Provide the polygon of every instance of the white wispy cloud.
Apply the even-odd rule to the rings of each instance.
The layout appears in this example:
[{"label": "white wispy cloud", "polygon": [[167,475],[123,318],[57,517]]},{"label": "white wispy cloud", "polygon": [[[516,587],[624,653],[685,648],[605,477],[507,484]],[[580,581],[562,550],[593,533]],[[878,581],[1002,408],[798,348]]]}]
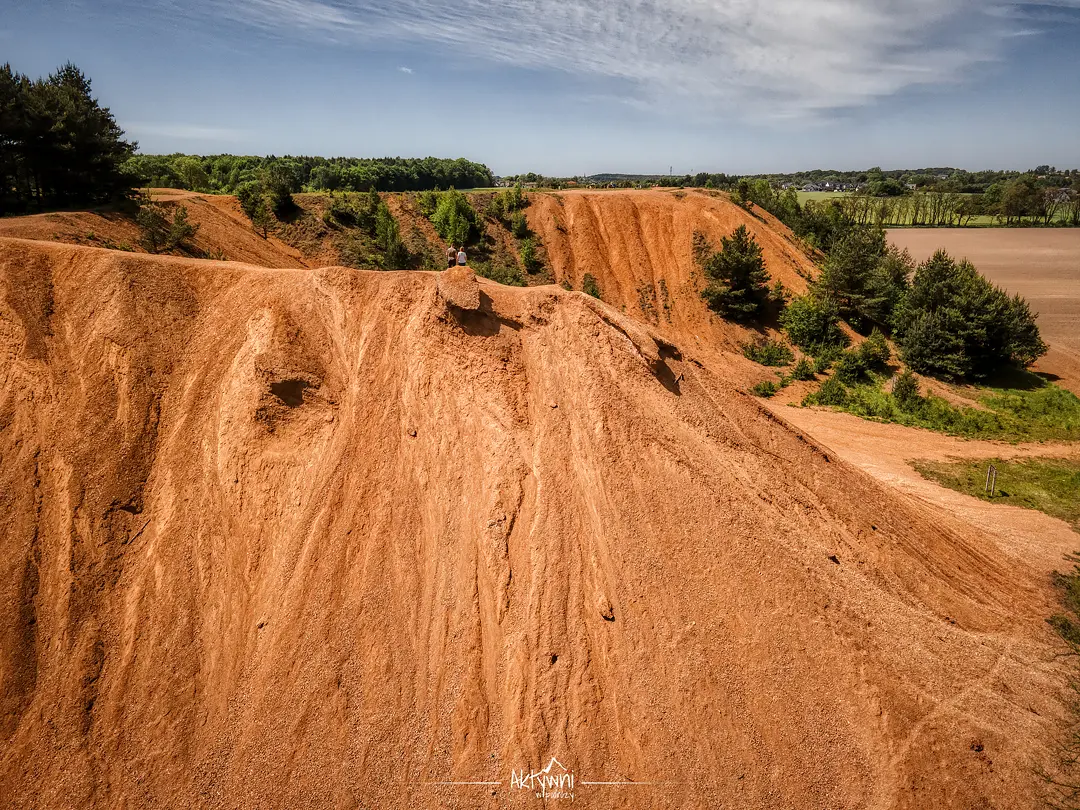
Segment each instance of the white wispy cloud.
[{"label": "white wispy cloud", "polygon": [[405,74],[410,75],[414,75],[414,70],[409,67],[403,66],[398,68],[399,71]]},{"label": "white wispy cloud", "polygon": [[824,111],[860,106],[914,87],[956,83],[971,77],[981,64],[1001,58],[1018,33],[1039,34],[1039,16],[1051,8],[1067,13],[1080,8],[1080,0],[702,0],[350,0],[236,0],[216,11],[240,22],[286,35],[298,32],[330,41],[449,45],[460,55],[513,66],[565,71],[575,75],[620,81],[634,100],[654,105],[681,100],[750,117],[810,118]]},{"label": "white wispy cloud", "polygon": [[136,137],[149,136],[156,136],[187,140],[224,141],[241,142],[251,134],[242,130],[211,126],[203,126],[172,122],[142,122],[136,121],[126,125],[125,129],[128,134]]}]

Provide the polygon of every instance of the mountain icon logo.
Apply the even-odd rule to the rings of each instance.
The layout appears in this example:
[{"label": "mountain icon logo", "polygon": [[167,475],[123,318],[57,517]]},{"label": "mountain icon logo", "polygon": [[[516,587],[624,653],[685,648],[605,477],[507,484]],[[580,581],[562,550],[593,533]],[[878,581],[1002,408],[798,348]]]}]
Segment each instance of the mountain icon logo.
[{"label": "mountain icon logo", "polygon": [[564,765],[557,758],[552,757],[546,766],[538,771],[531,772],[527,769],[513,770],[511,774],[510,785],[512,789],[532,791],[538,799],[563,799],[574,801],[574,788],[576,779],[574,773]]}]

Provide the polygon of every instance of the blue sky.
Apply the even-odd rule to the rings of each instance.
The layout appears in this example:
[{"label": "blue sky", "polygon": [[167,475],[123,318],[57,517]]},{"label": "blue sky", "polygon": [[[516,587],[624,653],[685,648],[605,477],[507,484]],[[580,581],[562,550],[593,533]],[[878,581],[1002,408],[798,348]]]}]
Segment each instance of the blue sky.
[{"label": "blue sky", "polygon": [[71,59],[92,77],[96,94],[145,152],[469,157],[503,174],[530,170],[549,174],[718,171],[748,173],[816,168],[956,166],[966,168],[1080,167],[1080,0],[1034,3],[991,0],[396,0],[0,0],[0,59],[36,77]]}]

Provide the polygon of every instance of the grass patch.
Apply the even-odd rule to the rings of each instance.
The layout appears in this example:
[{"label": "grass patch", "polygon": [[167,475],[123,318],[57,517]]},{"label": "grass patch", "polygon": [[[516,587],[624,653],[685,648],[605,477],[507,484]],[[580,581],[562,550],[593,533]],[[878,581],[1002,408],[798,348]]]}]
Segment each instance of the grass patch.
[{"label": "grass patch", "polygon": [[[1080,529],[1080,460],[1039,458],[1004,460],[993,458],[975,461],[937,462],[915,462],[913,466],[921,475],[946,487],[988,501],[1007,504],[1040,511],[1068,522],[1076,529]],[[997,467],[997,488],[993,496],[984,491],[989,464]]]},{"label": "grass patch", "polygon": [[940,397],[911,395],[902,402],[884,388],[884,377],[873,375],[868,383],[846,386],[832,378],[820,389],[804,398],[803,405],[827,405],[871,420],[896,423],[962,437],[1016,442],[1031,441],[1080,441],[1080,400],[1070,392],[1029,375],[1039,383],[1033,388],[980,388],[978,398],[983,408],[954,405]]}]

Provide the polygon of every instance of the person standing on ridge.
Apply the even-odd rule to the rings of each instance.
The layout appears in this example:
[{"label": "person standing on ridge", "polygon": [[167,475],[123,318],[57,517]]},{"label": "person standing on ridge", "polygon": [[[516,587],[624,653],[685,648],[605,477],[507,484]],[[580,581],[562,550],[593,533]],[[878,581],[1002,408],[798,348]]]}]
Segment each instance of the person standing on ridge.
[{"label": "person standing on ridge", "polygon": [[460,266],[465,266],[467,263],[467,258],[463,245],[459,250],[457,254],[457,264]]},{"label": "person standing on ridge", "polygon": [[448,269],[454,267],[456,262],[457,256],[457,251],[453,245],[448,247],[446,254],[448,263]]}]

